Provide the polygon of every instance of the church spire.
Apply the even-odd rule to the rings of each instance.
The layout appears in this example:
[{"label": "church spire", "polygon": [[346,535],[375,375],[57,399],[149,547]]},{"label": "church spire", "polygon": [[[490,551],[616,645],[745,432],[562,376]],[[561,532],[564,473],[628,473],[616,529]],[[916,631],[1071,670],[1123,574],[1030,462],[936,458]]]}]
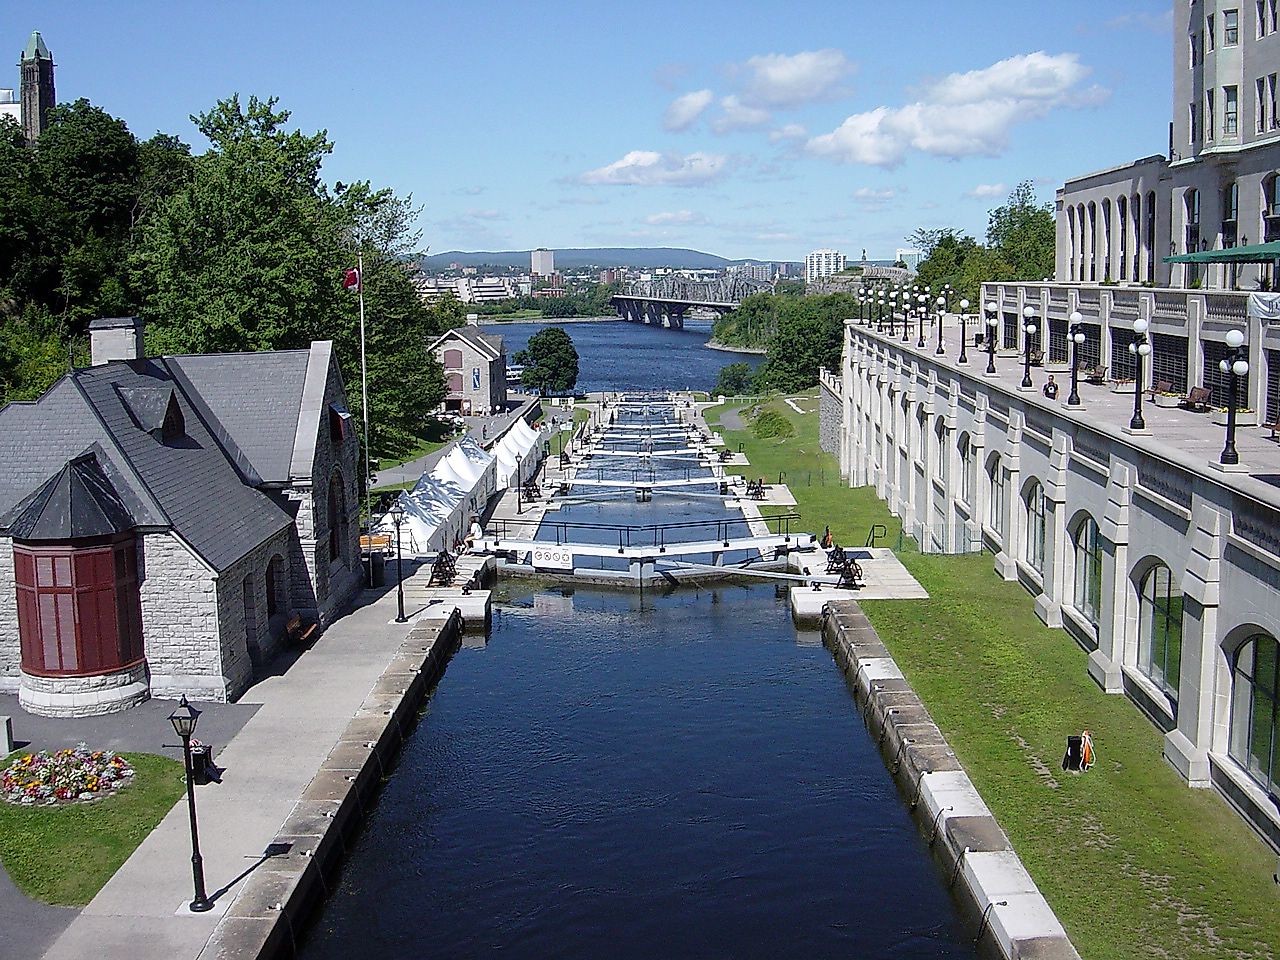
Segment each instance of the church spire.
[{"label": "church spire", "polygon": [[35,144],[47,126],[49,110],[56,104],[54,81],[54,60],[39,31],[33,31],[20,60],[22,120],[23,131],[28,144]]}]

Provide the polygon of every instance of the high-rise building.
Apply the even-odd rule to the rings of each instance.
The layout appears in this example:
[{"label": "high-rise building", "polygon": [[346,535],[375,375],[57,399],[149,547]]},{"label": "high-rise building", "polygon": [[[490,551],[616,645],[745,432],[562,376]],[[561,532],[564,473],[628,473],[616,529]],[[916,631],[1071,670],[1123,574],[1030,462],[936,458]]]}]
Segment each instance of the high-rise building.
[{"label": "high-rise building", "polygon": [[811,252],[806,258],[806,281],[813,282],[844,270],[846,266],[846,259],[845,255],[833,249],[824,248]]},{"label": "high-rise building", "polygon": [[532,251],[531,256],[531,274],[536,277],[549,277],[555,273],[554,258],[554,252],[545,248],[539,248]]},{"label": "high-rise building", "polygon": [[24,135],[28,143],[35,142],[47,126],[49,110],[56,104],[54,81],[54,62],[51,54],[38,31],[33,31],[20,59],[20,80],[21,119]]},{"label": "high-rise building", "polygon": [[919,265],[923,258],[923,254],[921,250],[900,248],[895,251],[895,262],[900,262],[904,263],[907,269],[914,273],[918,271]]}]

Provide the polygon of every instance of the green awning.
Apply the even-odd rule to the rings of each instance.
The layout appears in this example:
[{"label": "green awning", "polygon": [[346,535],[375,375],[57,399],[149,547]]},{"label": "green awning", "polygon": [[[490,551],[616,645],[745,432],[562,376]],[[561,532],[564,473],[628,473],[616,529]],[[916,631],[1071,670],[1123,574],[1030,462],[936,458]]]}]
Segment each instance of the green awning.
[{"label": "green awning", "polygon": [[1267,243],[1234,247],[1173,256],[1164,258],[1164,263],[1268,263],[1280,258],[1280,240]]}]

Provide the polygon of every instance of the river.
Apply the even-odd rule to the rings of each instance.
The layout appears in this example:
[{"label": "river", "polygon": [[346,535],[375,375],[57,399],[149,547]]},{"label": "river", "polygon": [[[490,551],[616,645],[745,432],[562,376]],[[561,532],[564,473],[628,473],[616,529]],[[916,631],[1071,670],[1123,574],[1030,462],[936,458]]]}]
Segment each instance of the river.
[{"label": "river", "polygon": [[571,336],[580,358],[579,392],[651,390],[657,385],[680,389],[709,390],[714,384],[722,367],[733,362],[747,362],[753,370],[764,360],[762,356],[711,349],[705,345],[710,338],[710,321],[690,321],[684,330],[676,330],[618,321],[560,323],[544,322],[487,323],[481,328],[485,334],[504,336],[509,363],[534,333],[546,326],[559,326]]}]

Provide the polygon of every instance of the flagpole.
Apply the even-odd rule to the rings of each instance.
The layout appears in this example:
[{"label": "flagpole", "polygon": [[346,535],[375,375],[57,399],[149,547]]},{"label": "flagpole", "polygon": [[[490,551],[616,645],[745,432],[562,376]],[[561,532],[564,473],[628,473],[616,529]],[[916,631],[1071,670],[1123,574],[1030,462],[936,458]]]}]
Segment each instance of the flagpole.
[{"label": "flagpole", "polygon": [[363,265],[361,240],[357,236],[357,287],[359,308],[361,356],[362,390],[362,411],[363,415],[365,452],[364,460],[365,492],[367,522],[372,530],[370,462],[371,458],[371,445],[369,408],[367,379],[365,308],[363,292]]}]

